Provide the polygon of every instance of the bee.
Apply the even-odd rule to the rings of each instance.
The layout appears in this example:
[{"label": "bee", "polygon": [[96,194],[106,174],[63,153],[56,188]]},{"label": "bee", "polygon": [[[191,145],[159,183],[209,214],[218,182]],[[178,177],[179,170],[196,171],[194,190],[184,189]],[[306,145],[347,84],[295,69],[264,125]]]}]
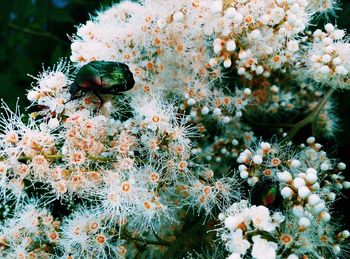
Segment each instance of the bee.
[{"label": "bee", "polygon": [[92,61],[85,65],[80,68],[76,76],[72,85],[70,86],[69,91],[71,97],[70,101],[75,100],[82,97],[84,93],[91,91],[99,100],[100,104],[99,109],[103,104],[103,100],[100,94],[107,94],[118,95],[133,88],[135,83],[132,72],[130,71],[128,66],[125,64],[117,62],[103,61]]}]

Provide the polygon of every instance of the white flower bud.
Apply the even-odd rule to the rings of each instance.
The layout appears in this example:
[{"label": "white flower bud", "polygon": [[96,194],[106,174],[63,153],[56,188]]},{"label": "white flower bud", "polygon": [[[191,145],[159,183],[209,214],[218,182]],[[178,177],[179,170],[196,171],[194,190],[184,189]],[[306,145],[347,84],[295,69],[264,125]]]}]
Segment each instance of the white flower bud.
[{"label": "white flower bud", "polygon": [[323,74],[328,74],[330,71],[329,67],[326,65],[324,65],[319,68],[319,72]]},{"label": "white flower bud", "polygon": [[313,137],[310,137],[305,141],[309,144],[314,144],[316,140],[315,141],[315,137],[311,136]]},{"label": "white flower bud", "polygon": [[59,120],[57,118],[54,118],[50,119],[48,123],[48,127],[51,129],[54,129],[58,127],[59,125]]},{"label": "white flower bud", "polygon": [[317,182],[318,177],[317,176],[316,174],[308,174],[307,173],[306,178],[307,183],[311,184],[315,184],[313,183]]},{"label": "white flower bud", "polygon": [[345,230],[341,232],[342,237],[344,238],[348,238],[350,236],[350,232],[347,230]]},{"label": "white flower bud", "polygon": [[334,201],[336,198],[336,194],[332,192],[331,192],[327,194],[327,199],[331,201]]},{"label": "white flower bud", "polygon": [[293,184],[296,189],[298,189],[303,186],[305,186],[305,180],[299,177],[298,177],[293,180]]},{"label": "white flower bud", "polygon": [[325,203],[322,199],[320,202],[313,207],[313,209],[315,213],[319,213],[325,210],[326,206],[325,208]]},{"label": "white flower bud", "polygon": [[213,115],[217,116],[221,114],[221,109],[219,108],[215,108],[213,111]]},{"label": "white flower bud", "polygon": [[337,74],[343,75],[347,75],[348,74],[348,70],[343,66],[336,66],[336,70],[335,68]]},{"label": "white flower bud", "polygon": [[319,203],[321,199],[320,198],[317,194],[313,194],[309,195],[308,199],[308,203],[313,206],[314,206]]},{"label": "white flower bud", "polygon": [[298,195],[302,198],[306,198],[310,193],[310,192],[309,188],[305,186],[300,186],[302,187],[298,188]]},{"label": "white flower bud", "polygon": [[340,162],[339,164],[338,162],[337,168],[340,170],[345,170],[346,168],[346,164],[342,162]]},{"label": "white flower bud", "polygon": [[222,118],[222,123],[224,124],[228,124],[231,120],[232,119],[228,116],[224,116],[223,120]]},{"label": "white flower bud", "polygon": [[246,171],[244,170],[240,172],[240,177],[243,179],[247,179],[249,175],[250,174]]},{"label": "white flower bud", "polygon": [[309,219],[305,217],[301,217],[298,222],[298,225],[301,227],[305,227],[305,228],[309,227],[311,223]]},{"label": "white flower bud", "polygon": [[324,211],[320,213],[320,219],[325,222],[328,222],[331,218],[330,214],[327,212]]},{"label": "white flower bud", "polygon": [[292,197],[293,193],[292,189],[288,187],[284,187],[281,191],[281,194],[284,199],[290,199]]},{"label": "white flower bud", "polygon": [[184,19],[184,15],[183,12],[179,11],[180,12],[175,12],[173,16],[173,18],[175,22],[179,22],[183,20]]},{"label": "white flower bud", "polygon": [[237,72],[239,76],[240,75],[243,75],[246,71],[247,70],[243,67],[240,67]]},{"label": "white flower bud", "polygon": [[253,30],[251,33],[251,37],[254,39],[259,39],[261,36],[261,32],[257,29]]},{"label": "white flower bud", "polygon": [[226,50],[229,51],[234,51],[236,48],[236,44],[234,40],[230,40],[226,42]]},{"label": "white flower bud", "polygon": [[27,95],[27,99],[32,102],[33,102],[39,99],[40,95],[39,96],[39,92],[35,91],[29,91]]},{"label": "white flower bud", "polygon": [[256,70],[256,74],[259,75],[263,73],[264,72],[264,68],[261,66],[257,66]]},{"label": "white flower bud", "polygon": [[324,64],[325,62],[325,64],[330,62],[332,59],[330,55],[328,54],[324,54],[326,55],[323,55],[321,59]]},{"label": "white flower bud", "polygon": [[341,249],[339,245],[333,245],[332,250],[335,255],[338,255],[341,251]]},{"label": "white flower bud", "polygon": [[304,214],[304,210],[303,206],[299,205],[297,205],[293,207],[292,211],[293,215],[299,218],[303,216]]},{"label": "white flower bud", "polygon": [[236,13],[236,12],[235,8],[231,7],[227,9],[225,13],[225,15],[228,16],[226,17],[230,19],[234,17]]},{"label": "white flower bud", "polygon": [[289,259],[298,259],[299,257],[295,254],[291,254],[286,258]]},{"label": "white flower bud", "polygon": [[214,50],[213,48],[214,52],[215,53],[217,54],[222,51],[222,47],[221,44],[214,44]]},{"label": "white flower bud", "polygon": [[299,160],[295,159],[294,158],[291,162],[291,167],[296,168],[298,168],[301,164],[301,162]]},{"label": "white flower bud", "polygon": [[262,164],[263,161],[262,156],[258,155],[254,155],[252,159],[254,163],[258,165]]},{"label": "white flower bud", "polygon": [[292,181],[292,175],[287,171],[283,171],[285,172],[279,172],[278,171],[277,176],[279,180],[284,182],[288,182]]},{"label": "white flower bud", "polygon": [[246,87],[243,91],[244,95],[250,95],[251,93],[251,89],[247,88]]},{"label": "white flower bud", "polygon": [[329,33],[333,32],[335,28],[331,23],[327,23],[324,27],[327,32]]},{"label": "white flower bud", "polygon": [[194,105],[196,102],[196,100],[194,98],[190,98],[187,100],[187,104],[190,106]]},{"label": "white flower bud", "polygon": [[206,106],[204,106],[201,110],[201,114],[203,115],[207,115],[209,112],[209,108]]},{"label": "white flower bud", "polygon": [[344,181],[343,184],[344,189],[349,189],[350,187],[350,182],[348,181]]},{"label": "white flower bud", "polygon": [[223,64],[225,68],[227,68],[231,67],[232,63],[231,59],[229,58],[227,58],[225,59]]}]

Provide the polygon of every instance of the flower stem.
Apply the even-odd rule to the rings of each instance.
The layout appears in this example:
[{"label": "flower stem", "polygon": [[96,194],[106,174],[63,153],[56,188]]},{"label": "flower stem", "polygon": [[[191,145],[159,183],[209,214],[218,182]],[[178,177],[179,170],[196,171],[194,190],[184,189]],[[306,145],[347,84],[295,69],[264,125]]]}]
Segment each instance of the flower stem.
[{"label": "flower stem", "polygon": [[311,123],[315,120],[322,110],[327,102],[334,91],[335,90],[331,88],[325,94],[316,107],[308,116],[295,124],[290,130],[286,139],[286,141],[290,141],[302,128]]}]

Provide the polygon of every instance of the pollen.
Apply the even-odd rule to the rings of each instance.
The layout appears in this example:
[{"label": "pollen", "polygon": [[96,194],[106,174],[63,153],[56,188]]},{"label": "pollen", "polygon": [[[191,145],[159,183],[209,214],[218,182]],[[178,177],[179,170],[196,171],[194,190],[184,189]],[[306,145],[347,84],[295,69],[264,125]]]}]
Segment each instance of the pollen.
[{"label": "pollen", "polygon": [[131,190],[131,186],[129,182],[123,182],[121,185],[121,190],[124,192],[129,192]]},{"label": "pollen", "polygon": [[291,244],[293,240],[291,236],[287,234],[283,234],[280,238],[280,239],[282,243],[282,244],[287,245]]},{"label": "pollen", "polygon": [[154,172],[150,174],[149,177],[150,181],[154,183],[157,183],[159,180],[159,174],[155,172]]},{"label": "pollen", "polygon": [[104,245],[106,243],[106,239],[105,235],[101,234],[99,234],[95,237],[97,238],[95,239],[98,244],[100,245]]},{"label": "pollen", "polygon": [[152,117],[152,121],[155,123],[161,122],[160,121],[160,117],[155,115],[155,116]]},{"label": "pollen", "polygon": [[275,167],[280,165],[281,162],[279,158],[272,158],[271,161],[271,165]]},{"label": "pollen", "polygon": [[186,161],[181,161],[178,166],[178,169],[181,170],[185,170],[187,168],[188,164]]}]

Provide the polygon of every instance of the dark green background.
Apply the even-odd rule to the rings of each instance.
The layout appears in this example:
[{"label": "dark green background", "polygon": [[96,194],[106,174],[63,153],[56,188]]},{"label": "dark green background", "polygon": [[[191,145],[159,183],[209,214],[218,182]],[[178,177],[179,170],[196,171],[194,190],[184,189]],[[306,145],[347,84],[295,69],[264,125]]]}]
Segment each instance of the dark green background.
[{"label": "dark green background", "polygon": [[[94,12],[117,1],[109,0],[96,1],[92,0],[0,0],[0,96],[13,108],[17,97],[21,97],[21,103],[26,104],[25,93],[33,80],[26,74],[37,75],[42,69],[42,64],[46,67],[55,64],[60,57],[70,57],[70,41],[67,35],[73,35],[76,30],[75,26],[81,23],[85,23]],[[350,176],[350,91],[344,91],[337,94],[336,98],[338,102],[338,115],[341,120],[341,124],[339,132],[334,140],[323,140],[327,150],[332,152],[333,157],[337,157],[348,164],[348,179]],[[350,0],[342,0],[342,11],[337,12],[338,16],[335,20],[339,28],[350,29]],[[344,211],[342,215],[350,215],[350,207],[349,200],[343,199],[337,203],[337,207]],[[305,128],[303,135],[307,136],[311,133]],[[346,192],[348,197],[350,192]]]}]

